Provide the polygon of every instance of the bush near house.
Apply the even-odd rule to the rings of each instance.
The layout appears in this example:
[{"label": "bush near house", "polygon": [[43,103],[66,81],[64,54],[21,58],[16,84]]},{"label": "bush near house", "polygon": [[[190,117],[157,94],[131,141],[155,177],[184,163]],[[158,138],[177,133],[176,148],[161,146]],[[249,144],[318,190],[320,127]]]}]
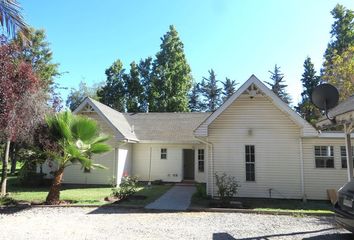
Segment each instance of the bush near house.
[{"label": "bush near house", "polygon": [[216,184],[217,188],[217,193],[222,203],[227,205],[229,204],[231,199],[237,195],[238,189],[240,186],[234,176],[229,176],[225,173],[218,175],[218,173],[215,173]]},{"label": "bush near house", "polygon": [[112,191],[113,191],[112,195],[120,200],[124,200],[126,199],[138,191],[138,178],[133,176],[124,176],[121,183],[118,188],[113,188]]}]

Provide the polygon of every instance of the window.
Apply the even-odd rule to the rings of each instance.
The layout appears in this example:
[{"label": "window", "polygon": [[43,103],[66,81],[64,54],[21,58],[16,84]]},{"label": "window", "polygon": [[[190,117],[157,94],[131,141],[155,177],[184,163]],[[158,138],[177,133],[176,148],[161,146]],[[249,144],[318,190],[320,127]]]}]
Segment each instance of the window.
[{"label": "window", "polygon": [[316,146],[314,147],[315,153],[315,162],[316,168],[334,168],[334,163],[333,146]]},{"label": "window", "polygon": [[253,145],[246,145],[245,148],[245,154],[246,172],[246,181],[255,181],[255,146]]},{"label": "window", "polygon": [[165,148],[161,148],[161,159],[167,159],[167,149]]},{"label": "window", "polygon": [[[341,164],[342,168],[347,168],[346,150],[346,147],[345,146],[341,146],[340,148],[341,156]],[[352,151],[353,163],[354,161],[354,148],[352,145]]]},{"label": "window", "polygon": [[198,168],[199,172],[204,172],[204,160],[205,158],[204,149],[198,149]]}]

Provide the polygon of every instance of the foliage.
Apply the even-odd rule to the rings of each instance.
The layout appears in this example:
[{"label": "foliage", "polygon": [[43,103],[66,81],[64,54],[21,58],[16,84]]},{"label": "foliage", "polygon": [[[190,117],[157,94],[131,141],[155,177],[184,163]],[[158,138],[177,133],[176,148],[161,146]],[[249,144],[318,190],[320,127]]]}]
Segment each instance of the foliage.
[{"label": "foliage", "polygon": [[86,97],[94,98],[92,99],[98,100],[97,92],[99,88],[99,85],[95,85],[91,87],[86,84],[85,82],[81,81],[79,84],[79,85],[78,89],[72,88],[68,96],[66,101],[66,105],[68,106],[71,111],[74,111],[84,100]]},{"label": "foliage", "polygon": [[228,98],[234,94],[236,90],[235,89],[236,85],[238,84],[235,80],[231,80],[231,79],[226,77],[225,82],[222,82],[223,86],[223,102],[225,102]]},{"label": "foliage", "polygon": [[28,27],[24,20],[22,15],[21,12],[22,9],[19,3],[15,0],[0,0],[0,24],[2,28],[3,31],[4,29],[9,37],[14,37],[16,33],[20,33],[24,38],[26,36],[28,31]]},{"label": "foliage", "polygon": [[153,58],[149,57],[143,60],[140,60],[138,67],[138,71],[140,76],[140,82],[143,88],[143,100],[140,104],[140,106],[143,112],[147,112],[150,110],[148,109],[151,104],[153,104],[153,98],[151,86],[152,64],[152,59]]},{"label": "foliage", "polygon": [[102,165],[93,163],[92,158],[92,154],[100,154],[111,150],[110,146],[105,143],[108,139],[108,137],[100,135],[98,124],[95,120],[89,118],[81,115],[74,115],[69,111],[65,111],[46,118],[46,120],[51,138],[57,143],[58,147],[57,151],[48,150],[52,158],[56,161],[58,168],[54,175],[54,180],[48,195],[47,200],[48,204],[59,204],[60,187],[64,170],[67,167],[78,162],[85,169],[104,168]]},{"label": "foliage", "polygon": [[345,8],[343,5],[337,4],[331,12],[332,15],[335,20],[333,24],[332,23],[332,28],[330,32],[331,35],[331,39],[328,45],[324,55],[325,59],[325,65],[330,66],[333,58],[336,55],[340,55],[350,47],[354,45],[354,11]]},{"label": "foliage", "polygon": [[46,92],[50,91],[50,86],[54,85],[54,78],[60,75],[58,70],[59,64],[57,63],[53,63],[53,54],[46,39],[46,35],[44,30],[37,30],[30,27],[27,37],[27,44],[25,44],[23,38],[17,36],[14,40],[15,44],[20,47],[20,53],[19,58],[28,63],[31,64],[33,70],[41,82],[41,86]]},{"label": "foliage", "polygon": [[221,104],[222,103],[221,98],[222,89],[218,87],[218,82],[220,81],[216,79],[216,75],[213,69],[212,69],[210,70],[209,71],[209,76],[208,78],[204,77],[200,85],[200,91],[204,99],[203,109],[207,111],[215,111]]},{"label": "foliage", "polygon": [[325,61],[324,65],[323,80],[332,84],[338,88],[340,95],[340,100],[343,100],[354,94],[354,45],[351,46],[340,55],[339,55],[335,49],[331,61],[331,65],[327,65],[330,63]]},{"label": "foliage", "polygon": [[126,97],[126,93],[124,85],[124,71],[122,62],[120,60],[116,60],[105,72],[106,76],[106,83],[101,89],[97,91],[97,95],[100,101],[104,104],[120,112],[125,112]]},{"label": "foliage", "polygon": [[229,202],[237,193],[240,186],[234,176],[229,176],[225,173],[221,174],[223,175],[217,175],[219,174],[215,173],[216,184],[218,191],[217,189],[217,193],[219,196],[221,201],[224,202]]},{"label": "foliage", "polygon": [[314,88],[319,85],[321,81],[319,76],[316,75],[316,72],[314,68],[314,64],[311,62],[311,58],[307,57],[303,64],[304,68],[304,73],[302,74],[302,78],[301,80],[303,88],[303,92],[301,93],[302,99],[302,100],[295,109],[299,114],[309,122],[314,125],[319,117],[321,116],[321,113],[316,106],[312,103],[312,99],[311,99]]},{"label": "foliage", "polygon": [[196,192],[194,196],[200,198],[207,198],[206,185],[205,183],[197,183],[196,186]]},{"label": "foliage", "polygon": [[184,112],[189,111],[188,104],[188,93],[192,85],[192,81],[191,70],[187,62],[184,52],[184,46],[180,39],[174,26],[170,26],[168,31],[162,38],[162,42],[160,46],[160,51],[156,54],[156,58],[153,63],[152,69],[151,92],[151,96],[152,96],[149,107],[151,111],[166,112]]},{"label": "foliage", "polygon": [[195,112],[201,111],[202,110],[204,105],[203,104],[200,97],[200,84],[198,83],[194,83],[190,92],[189,97],[189,107],[190,111]]},{"label": "foliage", "polygon": [[119,186],[119,187],[112,189],[113,193],[111,194],[115,197],[116,197],[121,200],[125,200],[126,199],[130,196],[137,192],[138,186],[138,179],[137,177],[129,176],[124,176],[122,179],[122,181]]},{"label": "foliage", "polygon": [[273,81],[271,82],[265,82],[269,85],[270,85],[272,91],[281,99],[286,103],[289,104],[291,103],[291,98],[287,92],[286,89],[287,85],[284,84],[284,73],[283,75],[280,71],[280,66],[279,68],[276,64],[273,72],[271,71],[268,72],[271,74],[270,79]]},{"label": "foliage", "polygon": [[140,78],[139,69],[136,63],[132,62],[130,65],[130,74],[125,75],[126,97],[126,104],[127,112],[142,112],[143,110],[144,94],[144,89],[140,81]]}]

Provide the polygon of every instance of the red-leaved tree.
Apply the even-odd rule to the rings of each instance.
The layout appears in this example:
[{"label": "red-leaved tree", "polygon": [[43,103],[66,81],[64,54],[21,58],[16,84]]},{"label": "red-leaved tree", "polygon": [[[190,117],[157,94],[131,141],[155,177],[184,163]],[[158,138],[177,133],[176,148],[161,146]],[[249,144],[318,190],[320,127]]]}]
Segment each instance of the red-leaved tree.
[{"label": "red-leaved tree", "polygon": [[40,114],[38,112],[35,107],[37,103],[37,97],[41,95],[40,92],[41,88],[39,79],[36,76],[30,64],[23,61],[18,58],[18,48],[14,45],[7,42],[4,38],[0,38],[0,121],[0,131],[2,134],[2,139],[5,144],[5,156],[2,160],[1,196],[6,194],[7,176],[7,166],[9,158],[9,151],[11,142],[14,142],[19,137],[31,131]]}]

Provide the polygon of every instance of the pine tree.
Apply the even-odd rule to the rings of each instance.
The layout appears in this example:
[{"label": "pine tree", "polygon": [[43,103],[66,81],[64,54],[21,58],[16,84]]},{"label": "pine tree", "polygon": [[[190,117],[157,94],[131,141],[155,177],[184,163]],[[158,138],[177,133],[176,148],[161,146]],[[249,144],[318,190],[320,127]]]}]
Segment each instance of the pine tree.
[{"label": "pine tree", "polygon": [[125,75],[124,80],[125,78],[126,94],[126,108],[128,112],[141,112],[143,111],[141,103],[142,103],[144,96],[144,89],[140,81],[140,76],[137,64],[133,61],[130,65],[130,74]]},{"label": "pine tree", "polygon": [[198,83],[194,83],[190,92],[189,97],[189,109],[193,112],[197,112],[202,111],[203,107],[200,97],[200,84]]},{"label": "pine tree", "polygon": [[124,86],[124,71],[122,62],[120,60],[116,60],[105,72],[107,78],[105,85],[97,91],[97,95],[102,103],[120,112],[125,112],[126,92]]},{"label": "pine tree", "polygon": [[152,64],[152,59],[153,58],[149,57],[143,60],[140,60],[138,67],[138,69],[140,77],[140,81],[142,86],[144,90],[143,94],[144,94],[142,101],[140,103],[141,109],[145,112],[149,111],[149,105],[153,106],[153,98],[151,88],[152,80],[151,82],[151,78],[152,72],[151,74],[152,68],[151,70]]},{"label": "pine tree", "polygon": [[213,69],[212,69],[208,71],[209,73],[209,77],[207,78],[205,77],[204,76],[200,86],[200,91],[203,97],[204,97],[204,101],[203,110],[210,111],[215,111],[221,104],[222,103],[221,98],[222,89],[218,87],[218,82],[220,81],[216,79],[216,75]]},{"label": "pine tree", "polygon": [[321,73],[323,80],[332,84],[338,88],[340,95],[340,100],[343,100],[354,94],[354,11],[345,8],[344,6],[337,4],[335,8],[330,12],[335,20],[332,26],[331,32],[331,40],[324,55],[325,59]]},{"label": "pine tree", "polygon": [[191,71],[186,59],[184,52],[184,46],[180,39],[174,26],[170,26],[168,32],[163,36],[161,45],[160,46],[161,50],[156,54],[156,58],[153,63],[152,74],[151,95],[155,100],[151,102],[150,107],[151,111],[160,112],[182,112],[189,111],[188,104],[188,94],[192,84],[192,80]]},{"label": "pine tree", "polygon": [[289,95],[286,91],[287,84],[286,86],[284,83],[284,73],[283,75],[280,71],[280,66],[279,68],[276,64],[273,72],[271,71],[268,72],[271,74],[270,79],[273,81],[271,82],[265,82],[269,85],[270,85],[272,91],[280,98],[286,103],[289,104],[291,103],[291,99]]},{"label": "pine tree", "polygon": [[225,102],[228,98],[234,94],[236,90],[235,88],[238,83],[236,83],[236,81],[226,77],[225,82],[222,82],[223,86],[223,102]]},{"label": "pine tree", "polygon": [[320,77],[316,75],[316,72],[314,68],[314,64],[311,62],[311,58],[307,57],[303,64],[304,70],[301,80],[303,88],[303,92],[301,93],[302,99],[302,100],[295,109],[299,114],[309,122],[313,124],[315,124],[317,120],[321,115],[321,114],[317,107],[314,106],[311,99],[314,88],[320,84]]}]

